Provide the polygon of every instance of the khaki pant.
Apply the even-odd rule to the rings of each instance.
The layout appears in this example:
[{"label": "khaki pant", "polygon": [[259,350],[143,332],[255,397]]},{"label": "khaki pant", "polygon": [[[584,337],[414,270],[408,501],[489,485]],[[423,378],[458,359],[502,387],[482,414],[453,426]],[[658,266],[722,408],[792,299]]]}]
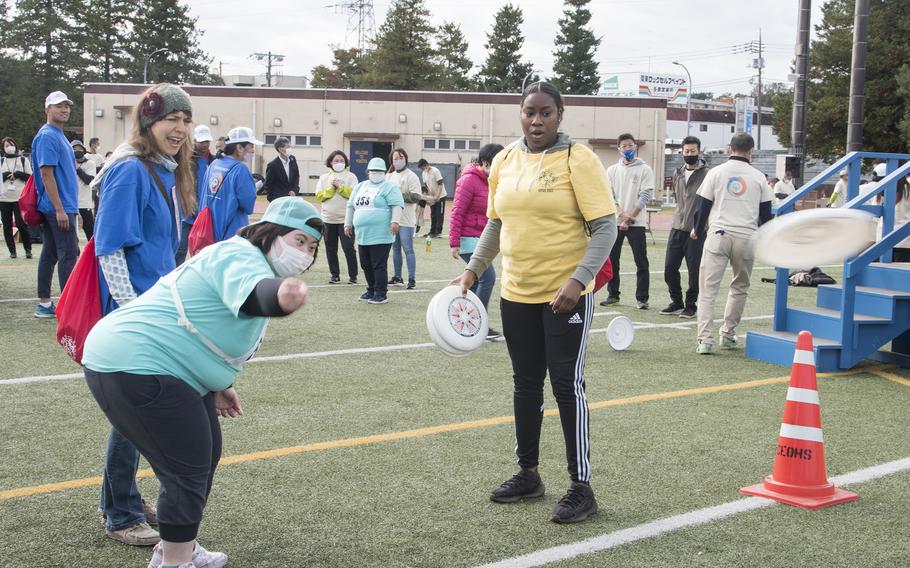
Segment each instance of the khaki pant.
[{"label": "khaki pant", "polygon": [[728,260],[732,268],[733,276],[724,312],[724,321],[720,331],[721,336],[735,338],[735,329],[741,319],[750,286],[750,279],[754,261],[754,240],[747,238],[735,236],[728,233],[719,234],[708,232],[700,265],[699,294],[697,316],[697,337],[699,342],[714,344],[713,334],[715,303]]}]

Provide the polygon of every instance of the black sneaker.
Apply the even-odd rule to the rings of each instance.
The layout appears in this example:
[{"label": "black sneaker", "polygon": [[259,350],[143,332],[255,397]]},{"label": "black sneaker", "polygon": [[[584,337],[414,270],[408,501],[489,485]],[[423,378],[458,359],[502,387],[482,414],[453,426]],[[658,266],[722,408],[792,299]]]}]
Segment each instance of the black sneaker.
[{"label": "black sneaker", "polygon": [[340,283],[340,279],[339,276],[331,276],[329,283],[330,284],[336,284]]},{"label": "black sneaker", "polygon": [[619,297],[610,296],[605,300],[600,302],[600,306],[607,306],[618,303],[619,301]]},{"label": "black sneaker", "polygon": [[490,499],[495,502],[502,503],[510,503],[517,502],[523,499],[537,498],[543,496],[545,491],[545,487],[537,471],[529,469],[523,469],[518,473],[503,483],[496,489],[491,492]]},{"label": "black sneaker", "polygon": [[408,283],[406,289],[410,290],[416,288],[416,283],[415,279],[412,278],[408,280]]},{"label": "black sneaker", "polygon": [[369,291],[367,291],[358,298],[359,301],[369,302],[373,297],[373,292]]},{"label": "black sneaker", "polygon": [[489,328],[487,334],[486,339],[492,341],[496,340],[502,337],[502,333],[492,328]]},{"label": "black sneaker", "polygon": [[659,314],[664,315],[675,315],[680,313],[684,309],[683,305],[675,302],[671,302],[667,307],[659,311]]},{"label": "black sneaker", "polygon": [[697,313],[697,306],[686,306],[679,315],[680,318],[689,319],[696,317]]},{"label": "black sneaker", "polygon": [[387,295],[383,294],[374,294],[374,296],[370,299],[368,301],[369,304],[384,304],[388,303]]},{"label": "black sneaker", "polygon": [[31,251],[27,251],[26,254],[26,259],[32,259],[33,257],[33,256]]},{"label": "black sneaker", "polygon": [[401,277],[395,276],[394,276],[388,281],[388,285],[403,285],[404,283]]},{"label": "black sneaker", "polygon": [[357,277],[351,277],[347,283],[355,285],[359,283],[358,282]]},{"label": "black sneaker", "polygon": [[583,521],[597,512],[597,503],[590,485],[578,482],[573,482],[567,492],[559,501],[552,511],[551,521],[558,523],[575,523]]}]

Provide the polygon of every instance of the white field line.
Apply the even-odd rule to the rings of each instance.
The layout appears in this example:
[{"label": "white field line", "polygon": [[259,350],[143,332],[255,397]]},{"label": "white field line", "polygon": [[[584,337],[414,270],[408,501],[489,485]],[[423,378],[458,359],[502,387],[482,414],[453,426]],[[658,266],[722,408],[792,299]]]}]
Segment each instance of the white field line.
[{"label": "white field line", "polygon": [[[249,364],[335,356],[352,354],[388,352],[402,350],[431,348],[436,346],[432,343],[416,343],[359,348],[314,352],[309,352],[280,355],[256,357],[247,362]],[[56,375],[35,376],[7,379],[0,379],[0,386],[78,379],[83,378],[82,372]],[[658,329],[663,328],[687,330],[697,322],[693,319],[685,322],[662,324],[656,324],[645,322],[633,322],[634,329]],[[769,319],[774,317],[770,315],[742,317],[742,321]],[[605,333],[607,328],[590,329],[589,334],[596,333]],[[721,323],[723,319],[714,319],[715,323]],[[602,315],[613,315],[615,312],[607,312]]]},{"label": "white field line", "polygon": [[[338,284],[308,284],[308,288],[313,289],[318,289],[327,288],[344,290],[362,288],[365,284],[365,280],[363,283],[355,284],[340,283]],[[12,299],[0,299],[0,303],[29,302],[37,302],[38,298],[16,298]],[[428,284],[449,283],[454,277],[450,279],[421,280],[420,284]],[[634,276],[637,272],[620,272],[620,276]],[[402,289],[400,292],[415,292],[430,291],[421,289],[409,290]],[[773,270],[773,267],[754,267],[753,270]],[[649,274],[660,275],[664,274],[663,270],[649,271]],[[398,292],[394,287],[389,287],[389,293]],[[688,269],[680,268],[680,273],[688,273]],[[825,265],[821,267],[838,267],[842,265]],[[726,270],[732,270],[729,266]],[[60,299],[55,297],[54,300]]]},{"label": "white field line", "polygon": [[[482,568],[529,568],[572,559],[585,555],[605,551],[627,544],[647,539],[681,529],[709,523],[744,512],[760,509],[777,504],[775,501],[757,497],[750,497],[665,518],[568,544],[541,550],[528,554],[483,565]],[[831,482],[839,486],[861,483],[910,469],[910,458],[902,459],[855,471],[831,478]]]}]

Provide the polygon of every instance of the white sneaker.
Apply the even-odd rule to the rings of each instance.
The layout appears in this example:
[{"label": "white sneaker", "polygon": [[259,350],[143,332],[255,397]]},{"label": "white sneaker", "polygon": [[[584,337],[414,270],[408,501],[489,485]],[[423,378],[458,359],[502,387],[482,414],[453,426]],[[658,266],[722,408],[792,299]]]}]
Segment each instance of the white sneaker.
[{"label": "white sneaker", "polygon": [[[227,564],[227,555],[221,552],[209,552],[197,542],[196,542],[192,557],[192,563],[181,564],[179,568],[221,568]],[[148,568],[158,568],[161,566],[163,557],[160,543],[153,548],[153,555],[148,565]]]}]

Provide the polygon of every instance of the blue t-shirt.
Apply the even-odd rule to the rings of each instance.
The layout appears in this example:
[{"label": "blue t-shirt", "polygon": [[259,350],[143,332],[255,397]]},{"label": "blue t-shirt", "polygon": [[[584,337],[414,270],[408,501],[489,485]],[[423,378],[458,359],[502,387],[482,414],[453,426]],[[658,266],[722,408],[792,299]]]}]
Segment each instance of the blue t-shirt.
[{"label": "blue t-shirt", "polygon": [[204,206],[208,206],[211,212],[215,243],[234,237],[238,230],[248,224],[249,216],[253,211],[256,198],[255,183],[249,171],[242,162],[230,157],[222,157],[209,164],[206,176],[205,201]]},{"label": "blue t-shirt", "polygon": [[55,207],[47,193],[44,183],[40,175],[40,167],[52,165],[60,200],[66,213],[71,214],[78,214],[78,185],[74,152],[62,130],[49,124],[45,124],[38,132],[32,142],[31,164],[38,197],[38,211],[50,215],[55,215]]},{"label": "blue t-shirt", "polygon": [[[124,249],[131,284],[138,295],[147,291],[160,277],[175,269],[175,253],[179,243],[174,198],[175,175],[159,164],[152,165],[169,194],[166,202],[142,161],[134,156],[112,164],[103,179],[100,194],[98,214],[94,231],[95,249],[96,256],[106,255]],[[100,289],[103,313],[109,313],[119,306],[110,295],[106,281],[99,266]]]},{"label": "blue t-shirt", "polygon": [[207,183],[207,170],[210,163],[209,155],[204,156],[193,156],[193,160],[195,167],[195,173],[197,196],[197,210],[191,213],[185,213],[181,219],[182,223],[191,225],[195,222],[198,212],[202,208],[206,193]]},{"label": "blue t-shirt", "polygon": [[249,316],[240,312],[241,307],[261,279],[277,277],[262,252],[243,237],[235,237],[206,248],[187,263],[181,272],[176,271],[164,277],[147,292],[132,302],[102,318],[89,333],[84,346],[83,361],[85,367],[97,372],[125,372],[142,375],[169,375],[185,381],[201,395],[228,388],[242,369],[242,363],[228,363],[183,326],[178,325],[178,315],[171,291],[176,276],[176,286],[188,320],[210,341],[230,357],[252,356],[260,344],[269,318]]},{"label": "blue t-shirt", "polygon": [[354,210],[353,221],[357,245],[364,245],[389,244],[394,242],[395,237],[390,231],[392,215],[390,210],[394,206],[403,207],[404,203],[401,191],[397,185],[387,181],[376,184],[368,180],[358,183],[355,187],[348,201],[347,207]]}]

